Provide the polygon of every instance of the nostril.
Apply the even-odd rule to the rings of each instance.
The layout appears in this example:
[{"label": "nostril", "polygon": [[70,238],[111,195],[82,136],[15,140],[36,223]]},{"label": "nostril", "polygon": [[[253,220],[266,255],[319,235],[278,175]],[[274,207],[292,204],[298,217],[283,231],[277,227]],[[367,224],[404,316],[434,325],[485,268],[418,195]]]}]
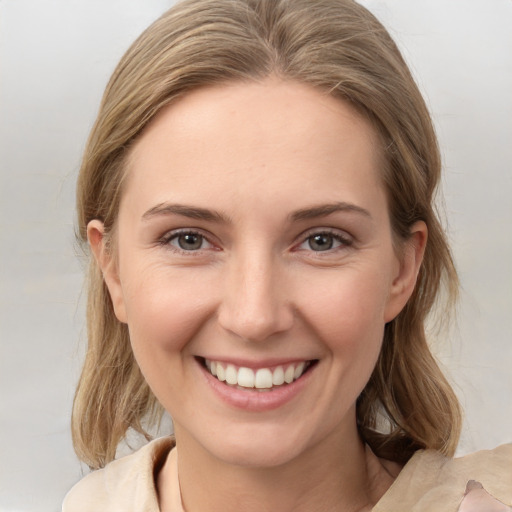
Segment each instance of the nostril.
[{"label": "nostril", "polygon": [[224,310],[219,313],[219,322],[222,328],[232,333],[241,339],[250,342],[257,342],[264,341],[276,334],[282,333],[290,329],[293,324],[293,316],[291,312],[278,309],[265,311],[249,310],[246,305],[243,310],[228,311]]},{"label": "nostril", "polygon": [[224,283],[222,301],[219,305],[217,315],[218,322],[222,328],[234,334],[240,339],[253,342],[263,341],[274,334],[286,331],[292,327],[294,318],[285,289],[286,285],[283,273],[279,273],[274,261],[269,259],[269,253],[251,250],[238,255],[237,263],[232,268]]}]

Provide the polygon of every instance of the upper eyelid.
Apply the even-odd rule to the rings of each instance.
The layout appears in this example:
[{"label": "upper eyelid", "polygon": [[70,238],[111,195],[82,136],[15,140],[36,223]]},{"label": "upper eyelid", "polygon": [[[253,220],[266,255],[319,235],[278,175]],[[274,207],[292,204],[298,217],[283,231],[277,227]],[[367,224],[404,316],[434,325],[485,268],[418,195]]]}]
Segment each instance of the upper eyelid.
[{"label": "upper eyelid", "polygon": [[319,227],[317,228],[311,228],[305,231],[298,236],[297,239],[304,241],[308,238],[315,235],[322,234],[328,234],[341,239],[348,241],[353,241],[354,237],[344,230],[338,228],[328,227]]},{"label": "upper eyelid", "polygon": [[184,234],[194,234],[199,235],[203,237],[212,243],[210,239],[212,237],[203,230],[199,228],[178,228],[176,229],[168,230],[159,238],[162,240],[169,240],[176,236]]}]

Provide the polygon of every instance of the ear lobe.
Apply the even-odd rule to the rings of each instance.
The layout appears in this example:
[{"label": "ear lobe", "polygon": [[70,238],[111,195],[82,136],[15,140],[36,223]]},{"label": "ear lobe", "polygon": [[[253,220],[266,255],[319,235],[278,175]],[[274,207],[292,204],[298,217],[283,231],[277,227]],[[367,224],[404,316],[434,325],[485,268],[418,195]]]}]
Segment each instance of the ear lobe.
[{"label": "ear lobe", "polygon": [[119,278],[117,265],[114,257],[106,246],[104,226],[102,222],[96,219],[89,222],[87,226],[87,235],[89,244],[94,257],[102,272],[104,280],[107,285],[116,316],[120,322],[126,323],[126,314],[121,283]]},{"label": "ear lobe", "polygon": [[394,319],[401,311],[413,293],[423,258],[428,236],[428,229],[424,221],[417,221],[411,228],[411,233],[409,239],[404,243],[399,264],[399,269],[397,275],[392,282],[384,319],[386,323]]}]

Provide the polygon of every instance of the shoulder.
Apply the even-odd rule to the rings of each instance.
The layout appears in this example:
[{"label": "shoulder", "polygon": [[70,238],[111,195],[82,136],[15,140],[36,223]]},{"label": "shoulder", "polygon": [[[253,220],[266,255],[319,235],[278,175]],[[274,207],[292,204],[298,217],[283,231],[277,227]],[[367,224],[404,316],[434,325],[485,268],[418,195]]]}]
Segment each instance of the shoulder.
[{"label": "shoulder", "polygon": [[71,489],[64,499],[62,512],[95,512],[99,509],[103,512],[112,512],[122,510],[126,512],[144,510],[150,512],[158,512],[158,500],[154,480],[154,472],[163,462],[170,451],[174,446],[174,440],[170,436],[152,441],[134,453],[109,463],[105,468],[94,471],[86,476]]},{"label": "shoulder", "polygon": [[402,470],[391,487],[374,509],[374,512],[383,512],[388,509],[397,512],[414,510],[418,512],[435,510],[439,512],[463,510],[460,506],[467,491],[472,489],[473,483],[484,489],[490,498],[508,506],[512,506],[512,444],[505,444],[493,450],[485,450],[457,458],[448,458],[433,450],[420,451],[415,454]]}]

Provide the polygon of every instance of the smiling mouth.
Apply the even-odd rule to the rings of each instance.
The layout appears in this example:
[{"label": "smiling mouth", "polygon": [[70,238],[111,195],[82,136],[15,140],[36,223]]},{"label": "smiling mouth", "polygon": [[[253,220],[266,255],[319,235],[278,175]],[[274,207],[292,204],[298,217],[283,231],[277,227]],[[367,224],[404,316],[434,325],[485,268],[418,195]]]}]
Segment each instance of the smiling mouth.
[{"label": "smiling mouth", "polygon": [[318,360],[299,361],[269,368],[265,367],[255,369],[207,359],[202,359],[203,365],[209,372],[213,376],[219,381],[242,390],[251,390],[263,392],[270,391],[290,384],[302,377]]}]

